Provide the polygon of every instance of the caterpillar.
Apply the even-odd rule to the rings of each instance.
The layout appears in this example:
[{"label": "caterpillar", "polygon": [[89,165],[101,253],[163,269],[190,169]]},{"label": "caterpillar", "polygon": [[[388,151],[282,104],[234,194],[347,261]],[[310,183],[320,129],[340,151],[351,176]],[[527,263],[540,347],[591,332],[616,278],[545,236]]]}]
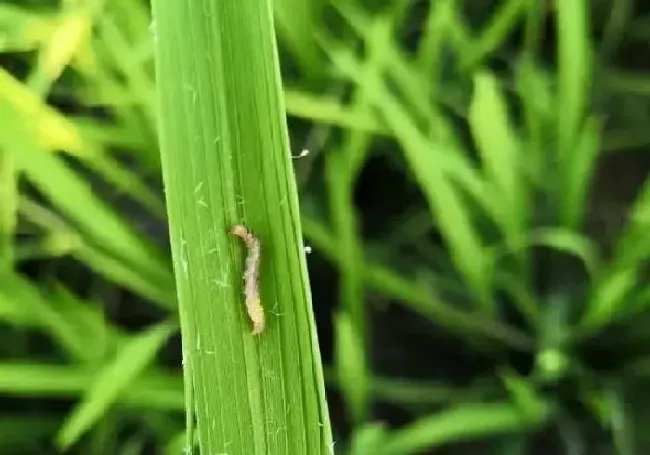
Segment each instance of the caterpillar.
[{"label": "caterpillar", "polygon": [[249,318],[251,319],[253,326],[252,335],[258,335],[265,329],[265,316],[259,293],[259,271],[261,255],[261,247],[259,239],[243,225],[235,225],[230,228],[230,233],[242,239],[248,250],[243,278],[244,282],[244,288],[245,304]]}]

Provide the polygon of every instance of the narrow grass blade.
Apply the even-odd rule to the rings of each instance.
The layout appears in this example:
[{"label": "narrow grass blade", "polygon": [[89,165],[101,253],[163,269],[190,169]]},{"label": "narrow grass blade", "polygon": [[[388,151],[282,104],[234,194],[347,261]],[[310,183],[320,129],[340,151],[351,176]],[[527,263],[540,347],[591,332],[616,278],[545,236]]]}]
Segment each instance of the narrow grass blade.
[{"label": "narrow grass blade", "polygon": [[322,66],[318,64],[321,57],[313,32],[320,27],[320,20],[322,16],[322,9],[325,3],[323,0],[313,0],[297,3],[291,0],[275,0],[273,4],[276,27],[279,36],[294,56],[301,68],[302,73],[306,79],[310,78],[315,79],[319,76],[318,72]]},{"label": "narrow grass blade", "polygon": [[86,355],[86,360],[90,363],[105,360],[108,354],[113,353],[117,347],[126,339],[127,335],[119,328],[107,319],[103,302],[83,300],[62,285],[58,285],[52,291],[48,300],[54,311],[64,316],[70,331],[76,338],[76,342]]},{"label": "narrow grass blade", "polygon": [[472,224],[467,208],[463,203],[460,194],[443,171],[446,167],[443,163],[445,159],[443,154],[444,146],[432,144],[423,137],[405,110],[394,97],[378,84],[372,92],[373,100],[387,123],[393,130],[403,149],[412,171],[430,205],[435,222],[440,228],[451,251],[451,256],[458,269],[464,276],[476,296],[479,305],[489,311],[492,304],[491,295],[491,259],[482,244],[481,239]]},{"label": "narrow grass blade", "polygon": [[112,282],[123,286],[127,289],[136,293],[162,308],[168,310],[176,307],[173,283],[157,277],[146,276],[138,270],[121,260],[112,256],[97,246],[80,244],[70,251],[70,255],[82,263],[87,265],[97,273]]},{"label": "narrow grass blade", "polygon": [[8,270],[0,270],[0,282],[4,283],[0,289],[0,300],[17,307],[15,311],[23,311],[28,314],[32,314],[38,326],[44,330],[63,351],[73,359],[79,361],[88,361],[101,359],[103,348],[111,345],[101,343],[106,341],[101,332],[94,333],[91,341],[80,337],[72,320],[65,312],[59,311],[42,295],[41,290],[22,277]]},{"label": "narrow grass blade", "polygon": [[610,272],[599,280],[597,284],[593,289],[590,296],[586,310],[582,318],[581,323],[584,329],[591,331],[596,329],[613,321],[617,314],[622,313],[626,310],[625,306],[626,298],[629,294],[636,284],[638,277],[635,268],[624,268]]},{"label": "narrow grass blade", "polygon": [[[337,366],[341,380],[341,388],[353,421],[357,425],[362,424],[367,418],[369,404],[366,378],[370,375],[366,348],[371,342],[371,333],[367,328],[367,314],[363,283],[364,254],[354,204],[354,186],[358,176],[367,158],[372,138],[367,133],[359,131],[352,131],[345,134],[341,149],[329,153],[326,160],[326,176],[331,217],[335,232],[339,242],[340,250],[338,266],[340,275],[339,294],[341,313],[337,321]],[[390,39],[390,27],[387,19],[381,16],[371,22],[365,40],[367,58],[363,65],[363,78],[373,78],[382,73],[387,60],[385,50]],[[368,88],[363,82],[355,88],[352,98],[352,108],[355,112],[372,113]]]},{"label": "narrow grass blade", "polygon": [[609,416],[609,422],[617,455],[633,455],[638,453],[636,446],[634,434],[635,421],[631,412],[630,401],[632,397],[626,397],[623,384],[614,384],[606,389],[604,393],[610,411]]},{"label": "narrow grass blade", "polygon": [[629,211],[627,224],[619,236],[610,265],[592,291],[588,306],[581,321],[583,326],[592,330],[610,322],[619,315],[623,314],[634,308],[629,308],[628,297],[630,292],[637,286],[642,264],[650,257],[650,239],[647,234],[650,226],[650,179],[647,179]]},{"label": "narrow grass blade", "polygon": [[73,444],[95,423],[129,386],[153,361],[158,350],[172,333],[175,329],[174,325],[167,323],[161,323],[135,336],[120,349],[115,358],[100,371],[86,391],[82,401],[71,412],[66,419],[56,438],[57,445],[62,448],[66,448]]},{"label": "narrow grass blade", "polygon": [[43,11],[39,12],[27,7],[23,7],[6,2],[0,5],[0,28],[3,32],[4,39],[0,44],[0,52],[6,53],[15,52],[26,52],[35,50],[50,37],[52,32],[55,27],[57,18],[55,14]]},{"label": "narrow grass blade", "polygon": [[138,169],[130,169],[110,154],[99,152],[95,158],[86,162],[89,167],[118,190],[129,196],[160,219],[164,219],[166,213],[163,200],[156,188],[156,192],[146,184],[138,173]]},{"label": "narrow grass blade", "polygon": [[329,202],[336,233],[341,249],[338,262],[340,278],[339,299],[342,313],[337,320],[337,365],[342,381],[342,390],[352,421],[359,424],[366,419],[368,408],[366,377],[369,374],[365,349],[370,333],[366,328],[366,303],[364,299],[363,277],[363,252],[358,233],[357,223],[353,203],[353,185],[356,171],[354,163],[355,157],[359,165],[362,160],[369,143],[369,138],[362,133],[354,132],[345,139],[345,147],[327,156],[327,177]]},{"label": "narrow grass blade", "polygon": [[[417,126],[417,116],[411,113],[388,89],[378,77],[364,79],[362,70],[359,63],[351,53],[344,51],[337,51],[330,54],[338,70],[354,81],[372,87],[368,92],[386,124],[390,128],[404,150],[405,156],[417,181],[428,200],[436,224],[440,229],[450,250],[452,259],[474,293],[477,303],[488,313],[492,311],[492,273],[493,259],[486,250],[478,233],[473,225],[468,208],[462,200],[462,193],[452,180],[450,168],[458,168],[459,164],[454,146],[443,140],[430,142]],[[467,169],[454,176],[466,178],[472,174],[472,169]],[[482,194],[482,201],[489,201],[493,194]],[[488,211],[493,204],[486,204]]]},{"label": "narrow grass blade", "polygon": [[[296,184],[288,144],[270,0],[252,2],[197,0],[191,3],[161,0],[153,1],[161,153],[184,350],[184,364],[189,426],[196,415],[198,443],[202,454],[225,452],[247,454],[286,453],[324,454],[330,452],[331,432],[325,399],[321,364],[313,318],[301,228],[299,221]],[[260,278],[260,299],[266,310],[266,329],[258,336],[252,336],[241,288],[245,248],[227,231],[241,222],[254,232],[261,243]],[[194,437],[188,429],[188,447]]]},{"label": "narrow grass blade", "polygon": [[650,178],[647,178],[639,192],[636,199],[633,204],[628,213],[627,224],[618,239],[615,249],[614,264],[620,268],[635,267],[650,256],[650,238],[647,234],[650,224]]},{"label": "narrow grass blade", "polygon": [[349,451],[349,455],[373,455],[381,452],[381,445],[386,437],[386,429],[384,425],[373,423],[375,424],[370,424],[356,431],[351,442],[351,447]]},{"label": "narrow grass blade", "polygon": [[74,172],[60,157],[42,149],[37,142],[28,122],[22,122],[14,109],[0,103],[0,114],[4,114],[5,121],[14,126],[0,141],[12,155],[20,168],[41,193],[84,234],[86,239],[111,256],[136,270],[140,275],[164,288],[169,284],[171,274],[165,258],[161,252],[141,235],[137,233],[101,199],[94,195],[78,173]]},{"label": "narrow grass blade", "polygon": [[547,190],[548,183],[547,179],[550,164],[549,155],[551,148],[551,143],[556,102],[555,93],[552,89],[551,78],[545,74],[529,59],[524,59],[521,64],[516,74],[516,89],[523,106],[523,112],[526,134],[523,144],[525,148],[525,169],[530,180],[530,185]]},{"label": "narrow grass blade", "polygon": [[576,0],[571,2],[561,1],[556,2],[557,12],[558,42],[558,55],[559,61],[557,117],[559,145],[559,152],[562,160],[573,151],[580,133],[585,116],[589,94],[591,87],[591,75],[592,57],[590,45],[588,20],[590,9],[588,0]]},{"label": "narrow grass blade", "polygon": [[389,133],[383,129],[378,119],[374,116],[372,111],[358,111],[344,105],[337,99],[320,95],[316,95],[296,90],[285,90],[285,102],[288,115],[327,125],[332,125],[341,128],[364,131],[370,133],[385,134]]},{"label": "narrow grass blade", "polygon": [[0,150],[0,258],[0,269],[12,267],[15,255],[14,250],[14,239],[18,218],[18,171],[13,158],[8,152]]},{"label": "narrow grass blade", "polygon": [[394,431],[386,440],[382,446],[381,455],[405,455],[421,453],[425,450],[430,450],[448,444],[498,434],[517,432],[538,425],[546,416],[545,412],[531,417],[525,417],[516,406],[508,403],[496,403],[494,404],[475,404],[461,405],[418,420],[404,428]]},{"label": "narrow grass blade", "polygon": [[543,28],[546,18],[546,4],[534,1],[528,1],[524,29],[524,36],[523,40],[524,44],[524,60],[531,61],[535,59],[540,47]]},{"label": "narrow grass blade", "polygon": [[444,45],[448,39],[448,30],[449,24],[453,21],[455,8],[457,7],[456,0],[431,0],[429,3],[429,12],[424,33],[418,45],[418,62],[422,71],[433,85],[437,85],[441,69],[441,63],[444,62]]},{"label": "narrow grass blade", "polygon": [[366,365],[365,340],[361,336],[358,328],[347,313],[340,313],[336,319],[336,359],[338,375],[338,384],[345,396],[347,405],[353,418],[358,422],[362,421],[360,417],[365,417],[367,412],[369,390],[368,389],[369,373]]},{"label": "narrow grass blade", "polygon": [[591,187],[592,179],[596,167],[600,149],[599,130],[599,123],[593,118],[588,118],[584,124],[578,137],[575,146],[570,155],[566,157],[563,172],[564,182],[561,200],[562,213],[561,218],[563,225],[579,230],[584,222],[584,214],[587,209],[587,196]]},{"label": "narrow grass blade", "polygon": [[[77,398],[85,393],[90,383],[97,378],[97,369],[85,366],[36,364],[28,363],[6,363],[0,363],[0,392],[6,395],[18,397],[41,398]],[[182,382],[180,377],[158,372],[146,372],[136,378],[131,378],[127,387],[117,398],[118,403],[142,409],[169,411],[180,413],[184,411],[185,405]]]},{"label": "narrow grass blade", "polygon": [[62,213],[69,217],[85,236],[93,241],[96,246],[133,267],[144,276],[164,287],[170,276],[164,256],[142,236],[137,234],[102,201],[91,193],[83,181],[56,156],[46,154],[39,157],[34,154],[23,153],[19,162],[30,180],[43,192]]},{"label": "narrow grass blade", "polygon": [[629,31],[628,27],[633,17],[634,8],[634,4],[633,0],[614,0],[612,3],[611,12],[604,28],[602,41],[599,50],[599,54],[603,60],[609,60],[622,43]]},{"label": "narrow grass blade", "polygon": [[518,140],[510,124],[507,105],[495,78],[487,73],[480,73],[474,77],[474,94],[470,107],[469,118],[472,134],[479,150],[485,174],[497,191],[496,196],[492,202],[495,206],[494,213],[498,214],[497,222],[501,227],[507,242],[511,243],[522,236],[526,227],[527,213],[527,189],[524,183],[524,168],[521,158],[522,154]]},{"label": "narrow grass blade", "polygon": [[530,285],[522,280],[519,271],[509,272],[506,270],[500,270],[495,273],[495,286],[511,297],[513,306],[516,307],[524,318],[529,328],[533,329],[537,328],[539,324],[540,304]]},{"label": "narrow grass blade", "polygon": [[19,214],[27,221],[42,229],[46,236],[41,242],[18,249],[21,258],[28,258],[33,254],[48,255],[56,257],[69,255],[83,263],[108,280],[118,284],[167,309],[175,307],[175,301],[173,283],[146,276],[124,261],[114,257],[100,246],[89,244],[82,234],[53,212],[26,198],[21,198],[19,205]]},{"label": "narrow grass blade", "polygon": [[525,12],[528,0],[506,0],[501,3],[500,8],[494,13],[490,22],[480,36],[476,38],[469,51],[465,53],[462,65],[465,70],[469,70],[475,68],[490,53],[499,48],[515,27]]},{"label": "narrow grass blade", "polygon": [[587,121],[589,99],[592,87],[592,53],[589,32],[590,1],[577,0],[572,2],[557,2],[558,44],[558,97],[556,109],[559,167],[561,179],[557,197],[560,209],[559,218],[563,225],[572,228],[579,227],[586,203],[585,199],[598,152],[598,135],[593,121]]},{"label": "narrow grass blade", "polygon": [[98,33],[101,39],[101,48],[113,64],[112,66],[124,76],[124,87],[131,97],[135,96],[135,101],[141,110],[147,126],[152,127],[156,122],[155,109],[155,86],[151,72],[147,70],[146,66],[137,61],[132,45],[127,39],[121,29],[111,16],[104,15],[99,22],[99,28]]},{"label": "narrow grass blade", "polygon": [[[479,333],[486,337],[499,340],[514,348],[526,351],[531,348],[532,342],[525,336],[509,327],[499,323],[488,321],[482,316],[473,312],[462,311],[441,300],[436,294],[435,289],[431,289],[429,285],[425,288],[421,283],[402,277],[385,265],[367,261],[364,270],[364,280],[367,287],[386,296],[401,302],[405,306],[447,328],[464,334]],[[339,260],[338,249],[334,238],[326,229],[310,218],[303,218],[303,224],[305,233],[310,242],[324,254],[327,258],[335,263]]]},{"label": "narrow grass blade", "polygon": [[548,405],[538,391],[534,388],[533,383],[520,376],[515,372],[511,370],[507,370],[500,375],[511,397],[511,400],[517,407],[522,414],[522,421],[536,422],[546,415],[549,409]]},{"label": "narrow grass blade", "polygon": [[28,86],[37,93],[44,94],[48,93],[52,85],[60,76],[81,48],[89,44],[91,27],[91,17],[86,8],[70,8],[59,21],[49,40],[43,43],[39,51],[37,63],[27,82]]},{"label": "narrow grass blade", "polygon": [[[600,272],[601,262],[598,245],[587,237],[575,231],[563,228],[540,227],[532,230],[525,236],[518,237],[516,242],[509,246],[515,249],[529,249],[532,247],[543,247],[555,250],[560,253],[571,255],[580,260],[583,264],[587,272],[593,277],[596,273]],[[510,252],[507,247],[502,250],[498,250],[499,256],[504,255]]]},{"label": "narrow grass blade", "polygon": [[[91,149],[84,147],[83,139],[74,124],[51,107],[46,104],[34,93],[4,69],[0,68],[0,103],[5,105],[3,109],[10,108],[14,113],[10,115],[20,116],[20,122],[32,126],[39,144],[45,148],[55,150],[65,150],[69,153],[81,156],[85,156]],[[5,130],[3,134],[10,134],[11,130]]]}]

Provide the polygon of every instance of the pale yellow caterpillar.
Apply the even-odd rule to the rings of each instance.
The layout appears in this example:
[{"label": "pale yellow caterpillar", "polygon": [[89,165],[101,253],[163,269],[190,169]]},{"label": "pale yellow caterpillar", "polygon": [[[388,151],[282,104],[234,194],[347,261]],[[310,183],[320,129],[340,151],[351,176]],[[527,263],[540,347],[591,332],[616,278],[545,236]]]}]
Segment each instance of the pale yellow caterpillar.
[{"label": "pale yellow caterpillar", "polygon": [[244,287],[245,303],[248,315],[253,324],[253,335],[259,334],[264,330],[265,324],[265,319],[264,310],[261,304],[259,289],[259,272],[261,253],[261,248],[259,240],[243,225],[235,225],[230,229],[230,233],[241,238],[244,242],[248,249],[248,253],[243,277],[244,281]]}]

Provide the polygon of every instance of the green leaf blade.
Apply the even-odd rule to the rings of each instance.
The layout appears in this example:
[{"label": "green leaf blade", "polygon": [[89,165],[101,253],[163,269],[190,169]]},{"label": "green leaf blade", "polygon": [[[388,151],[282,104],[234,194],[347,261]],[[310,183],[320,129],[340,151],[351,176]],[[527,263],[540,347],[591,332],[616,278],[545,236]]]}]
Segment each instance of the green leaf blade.
[{"label": "green leaf blade", "polygon": [[[203,453],[328,453],[331,437],[318,346],[315,333],[298,210],[297,193],[287,135],[270,2],[208,1],[172,2],[154,1],[161,153],[184,349],[185,388],[188,399],[188,445],[193,439],[191,424],[196,416],[198,445]],[[261,242],[259,291],[266,314],[266,328],[259,336],[251,337],[251,326],[245,311],[242,292],[245,246],[228,232],[234,224],[245,224]]]},{"label": "green leaf blade", "polygon": [[151,363],[158,350],[175,329],[174,325],[163,323],[151,328],[131,339],[118,353],[111,363],[107,364],[98,374],[94,381],[88,389],[82,402],[69,414],[58,434],[56,440],[59,447],[66,448],[75,443],[83,433],[87,430],[104,414],[106,410],[141,372]]}]

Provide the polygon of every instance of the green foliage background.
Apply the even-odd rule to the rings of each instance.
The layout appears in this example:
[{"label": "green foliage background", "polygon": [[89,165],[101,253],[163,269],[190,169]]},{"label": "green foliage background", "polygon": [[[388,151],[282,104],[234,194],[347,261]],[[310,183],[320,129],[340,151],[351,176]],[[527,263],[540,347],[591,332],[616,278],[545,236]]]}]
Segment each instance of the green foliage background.
[{"label": "green foliage background", "polygon": [[[397,1],[275,0],[273,4],[293,156],[309,153],[293,161],[300,189],[301,213],[317,323],[326,376],[336,453],[363,454],[467,453],[546,454],[642,454],[650,450],[647,379],[650,372],[648,259],[650,255],[649,105],[650,79],[644,52],[650,39],[648,6],[634,0],[441,0]],[[176,304],[161,177],[153,51],[158,30],[145,0],[22,0],[0,3],[0,454],[179,454],[188,448]],[[279,282],[293,280],[289,270],[275,271]]]}]

